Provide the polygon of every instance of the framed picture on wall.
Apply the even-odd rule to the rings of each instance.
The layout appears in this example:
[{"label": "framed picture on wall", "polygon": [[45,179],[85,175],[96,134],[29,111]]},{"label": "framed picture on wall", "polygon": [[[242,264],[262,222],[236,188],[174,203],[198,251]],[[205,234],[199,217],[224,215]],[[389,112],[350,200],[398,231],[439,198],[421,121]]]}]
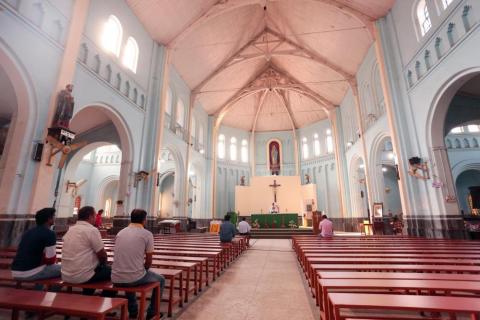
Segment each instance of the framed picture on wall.
[{"label": "framed picture on wall", "polygon": [[383,203],[374,203],[373,206],[373,210],[374,218],[382,218],[383,216]]}]

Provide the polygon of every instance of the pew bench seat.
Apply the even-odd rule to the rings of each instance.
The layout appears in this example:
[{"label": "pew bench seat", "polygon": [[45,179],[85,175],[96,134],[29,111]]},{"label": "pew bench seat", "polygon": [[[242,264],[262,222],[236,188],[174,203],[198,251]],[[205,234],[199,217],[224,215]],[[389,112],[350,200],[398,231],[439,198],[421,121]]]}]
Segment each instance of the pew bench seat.
[{"label": "pew bench seat", "polygon": [[12,320],[17,320],[19,316],[19,311],[27,311],[44,314],[58,314],[70,316],[87,317],[93,319],[103,320],[109,312],[120,308],[120,320],[127,320],[127,300],[119,298],[107,298],[96,296],[89,296],[77,295],[73,298],[72,294],[64,293],[58,293],[39,291],[0,287],[0,308],[10,310],[12,310]]}]

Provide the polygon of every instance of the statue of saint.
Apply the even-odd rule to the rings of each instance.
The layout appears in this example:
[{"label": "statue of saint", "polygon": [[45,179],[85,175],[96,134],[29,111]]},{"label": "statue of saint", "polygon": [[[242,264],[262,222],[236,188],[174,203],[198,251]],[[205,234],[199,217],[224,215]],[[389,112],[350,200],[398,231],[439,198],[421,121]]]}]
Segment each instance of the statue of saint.
[{"label": "statue of saint", "polygon": [[241,176],[240,180],[240,184],[241,186],[245,186],[245,176]]},{"label": "statue of saint", "polygon": [[72,94],[73,90],[73,84],[68,84],[58,95],[56,109],[54,117],[52,124],[52,127],[59,127],[67,129],[69,128],[69,122],[73,116],[74,102],[74,98]]},{"label": "statue of saint", "polygon": [[272,165],[275,166],[278,164],[278,155],[279,155],[276,145],[273,145],[271,153]]},{"label": "statue of saint", "polygon": [[310,178],[309,174],[305,174],[305,178],[306,184],[310,184]]}]

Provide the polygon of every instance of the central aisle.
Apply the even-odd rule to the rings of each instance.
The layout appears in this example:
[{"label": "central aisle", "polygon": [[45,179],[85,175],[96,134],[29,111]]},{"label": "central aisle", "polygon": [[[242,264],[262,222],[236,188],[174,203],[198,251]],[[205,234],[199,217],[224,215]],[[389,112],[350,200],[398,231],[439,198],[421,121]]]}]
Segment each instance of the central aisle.
[{"label": "central aisle", "polygon": [[220,320],[281,320],[285,319],[298,320],[309,320],[318,319],[319,315],[314,313],[315,308],[313,299],[309,295],[303,275],[297,263],[295,254],[292,250],[290,240],[276,239],[251,239],[252,247],[227,269],[225,273],[194,301],[178,318],[184,320],[199,319]]}]

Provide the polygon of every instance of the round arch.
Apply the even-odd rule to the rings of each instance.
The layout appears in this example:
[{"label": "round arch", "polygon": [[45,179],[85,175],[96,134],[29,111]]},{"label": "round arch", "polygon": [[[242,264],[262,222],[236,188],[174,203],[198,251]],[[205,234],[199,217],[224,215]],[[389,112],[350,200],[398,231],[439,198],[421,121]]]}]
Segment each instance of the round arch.
[{"label": "round arch", "polygon": [[122,152],[122,159],[120,171],[120,179],[117,199],[123,201],[126,213],[130,211],[128,198],[132,182],[131,176],[132,166],[134,155],[134,150],[132,134],[127,122],[120,113],[111,106],[104,103],[90,103],[79,108],[75,113],[71,121],[72,126],[83,114],[90,112],[102,112],[113,124],[120,141],[120,148]]},{"label": "round arch", "polygon": [[[111,144],[107,142],[95,142],[91,143],[80,149],[70,158],[66,165],[63,176],[61,180],[65,183],[68,181],[74,181],[76,172],[79,164],[86,155],[100,147],[105,146]],[[74,203],[74,199],[69,192],[66,191],[66,188],[61,188],[58,201],[59,203],[57,216],[62,217],[67,217],[71,214]]]},{"label": "round arch", "polygon": [[438,90],[433,99],[429,109],[426,126],[427,145],[430,158],[433,159],[432,174],[438,177],[439,180],[444,183],[444,188],[437,189],[436,196],[436,200],[444,214],[451,215],[458,215],[460,211],[457,201],[446,201],[446,199],[456,199],[456,190],[445,143],[445,124],[446,116],[452,100],[461,87],[476,76],[480,75],[480,67],[472,67],[460,71],[448,78]]},{"label": "round arch", "polygon": [[[115,183],[119,184],[120,179],[120,175],[110,175],[102,180],[100,183],[99,188],[100,192],[97,195],[97,199],[95,199],[96,206],[100,209],[101,208],[106,210],[105,206],[104,205],[106,202],[107,197],[106,193],[107,189],[111,184]],[[109,213],[111,218],[114,208],[114,206],[116,202],[118,195],[111,199],[110,208],[109,207],[110,211]],[[118,189],[118,184],[117,187]]]},{"label": "round arch", "polygon": [[[159,189],[164,179],[173,173],[175,174],[174,185],[174,192],[175,196],[174,203],[174,215],[177,215],[181,213],[185,206],[183,199],[186,199],[183,195],[181,182],[185,181],[185,168],[183,158],[181,153],[175,146],[171,145],[166,145],[161,148],[168,151],[172,155],[174,164],[174,168],[166,168],[166,170],[160,170],[159,172],[161,176],[158,187]],[[159,206],[158,210],[160,211],[156,213],[157,217],[160,213],[161,208]],[[159,166],[160,169],[165,166]],[[154,200],[159,202],[159,199]]]},{"label": "round arch", "polygon": [[380,155],[382,147],[383,147],[386,140],[391,139],[390,135],[386,132],[380,132],[373,140],[371,144],[369,159],[374,159],[374,162],[368,170],[369,173],[373,178],[372,194],[373,198],[372,201],[381,201],[383,198],[381,190],[383,189],[383,175],[382,170],[380,165],[381,163]]},{"label": "round arch", "polygon": [[358,155],[354,155],[350,162],[349,177],[350,185],[350,189],[352,213],[351,212],[352,217],[365,217],[366,213],[368,213],[368,206],[366,207],[362,199],[361,194],[365,197],[367,195],[366,190],[366,185],[364,189],[361,186],[361,177],[359,177],[359,169],[360,165],[365,163],[362,156]]},{"label": "round arch", "polygon": [[[17,174],[17,172],[25,172],[28,164],[29,160],[25,155],[30,153],[31,142],[33,137],[34,125],[37,119],[37,106],[36,95],[34,91],[34,86],[25,67],[15,56],[7,44],[0,37],[0,66],[5,72],[14,89],[17,107],[15,112],[12,116],[11,126],[8,132],[4,150],[4,155],[0,164],[0,213],[16,213],[19,209],[20,201],[19,196],[23,179],[23,175]],[[29,207],[28,203],[32,199],[22,199],[25,208]]]}]

